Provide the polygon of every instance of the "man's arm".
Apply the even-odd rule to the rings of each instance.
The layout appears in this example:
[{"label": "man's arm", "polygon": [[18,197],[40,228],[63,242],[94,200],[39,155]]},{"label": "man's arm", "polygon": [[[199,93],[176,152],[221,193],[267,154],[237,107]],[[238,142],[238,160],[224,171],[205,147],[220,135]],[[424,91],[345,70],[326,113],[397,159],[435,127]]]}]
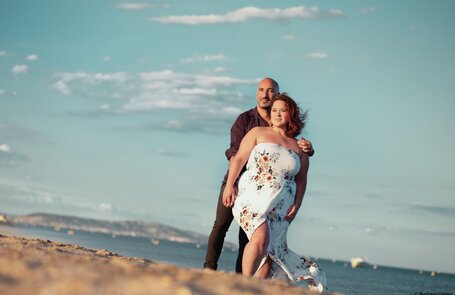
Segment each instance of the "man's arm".
[{"label": "man's arm", "polygon": [[230,137],[231,138],[230,143],[230,148],[225,151],[226,158],[230,161],[231,157],[235,156],[238,151],[241,142],[243,138],[247,132],[246,127],[247,129],[246,124],[243,119],[241,114],[239,115],[234,123],[231,128]]}]

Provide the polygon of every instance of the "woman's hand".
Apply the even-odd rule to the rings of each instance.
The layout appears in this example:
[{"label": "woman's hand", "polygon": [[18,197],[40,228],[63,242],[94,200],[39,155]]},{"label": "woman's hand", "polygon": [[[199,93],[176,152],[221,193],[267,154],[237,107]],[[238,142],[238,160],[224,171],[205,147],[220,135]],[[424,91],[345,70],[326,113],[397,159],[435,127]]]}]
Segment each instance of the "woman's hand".
[{"label": "woman's hand", "polygon": [[223,192],[222,202],[225,207],[232,207],[236,198],[237,192],[237,188],[233,186],[229,187],[230,186],[226,186]]},{"label": "woman's hand", "polygon": [[284,217],[290,224],[293,221],[296,216],[298,211],[300,207],[299,205],[294,204],[292,205],[291,205],[287,212],[286,216]]}]

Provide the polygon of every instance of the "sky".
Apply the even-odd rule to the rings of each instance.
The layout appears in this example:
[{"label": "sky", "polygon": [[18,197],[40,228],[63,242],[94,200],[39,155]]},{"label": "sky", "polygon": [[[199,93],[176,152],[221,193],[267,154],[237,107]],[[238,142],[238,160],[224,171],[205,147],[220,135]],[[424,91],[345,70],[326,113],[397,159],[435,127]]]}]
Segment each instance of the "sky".
[{"label": "sky", "polygon": [[[455,156],[455,80],[455,1],[293,1],[193,1],[173,0],[130,2],[115,1],[7,0],[0,3],[0,212],[19,214],[43,212],[113,220],[144,220],[158,222],[208,235],[213,224],[220,185],[228,164],[223,152],[228,148],[230,127],[238,114],[255,106],[257,83],[264,77],[271,77],[308,112],[308,124],[301,135],[312,141],[316,152],[310,161],[307,190],[301,209],[289,232],[289,246],[302,255],[344,260],[363,255],[373,264],[455,273]],[[226,240],[236,243],[237,225],[232,225]]]}]

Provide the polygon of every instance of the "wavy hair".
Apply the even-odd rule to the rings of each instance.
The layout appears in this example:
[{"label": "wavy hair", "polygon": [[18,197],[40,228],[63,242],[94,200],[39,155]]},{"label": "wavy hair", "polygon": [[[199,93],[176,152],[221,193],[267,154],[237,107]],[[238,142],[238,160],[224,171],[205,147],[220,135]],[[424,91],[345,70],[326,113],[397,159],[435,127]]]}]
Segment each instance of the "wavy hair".
[{"label": "wavy hair", "polygon": [[279,100],[285,102],[290,116],[290,121],[286,131],[286,135],[293,138],[300,134],[302,130],[305,126],[307,118],[307,112],[302,112],[300,108],[294,100],[285,92],[273,97],[271,102],[271,106],[273,106],[274,102]]}]

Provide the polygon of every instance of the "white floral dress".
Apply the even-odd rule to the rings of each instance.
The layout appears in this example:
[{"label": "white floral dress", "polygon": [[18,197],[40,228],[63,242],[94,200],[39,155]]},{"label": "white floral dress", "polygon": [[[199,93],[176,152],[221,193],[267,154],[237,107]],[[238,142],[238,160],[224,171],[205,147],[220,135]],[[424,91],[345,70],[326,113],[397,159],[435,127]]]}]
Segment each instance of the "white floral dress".
[{"label": "white floral dress", "polygon": [[232,210],[235,219],[240,225],[250,239],[254,232],[262,223],[267,222],[270,238],[266,256],[262,260],[260,267],[265,261],[268,255],[273,261],[270,277],[282,279],[306,285],[311,289],[322,291],[326,289],[326,282],[325,275],[316,263],[306,258],[300,256],[287,247],[287,234],[289,222],[284,219],[288,209],[293,204],[296,191],[296,183],[294,179],[300,168],[300,157],[293,151],[280,145],[272,143],[258,143],[252,151],[247,164],[247,170],[240,176],[238,195]]}]

